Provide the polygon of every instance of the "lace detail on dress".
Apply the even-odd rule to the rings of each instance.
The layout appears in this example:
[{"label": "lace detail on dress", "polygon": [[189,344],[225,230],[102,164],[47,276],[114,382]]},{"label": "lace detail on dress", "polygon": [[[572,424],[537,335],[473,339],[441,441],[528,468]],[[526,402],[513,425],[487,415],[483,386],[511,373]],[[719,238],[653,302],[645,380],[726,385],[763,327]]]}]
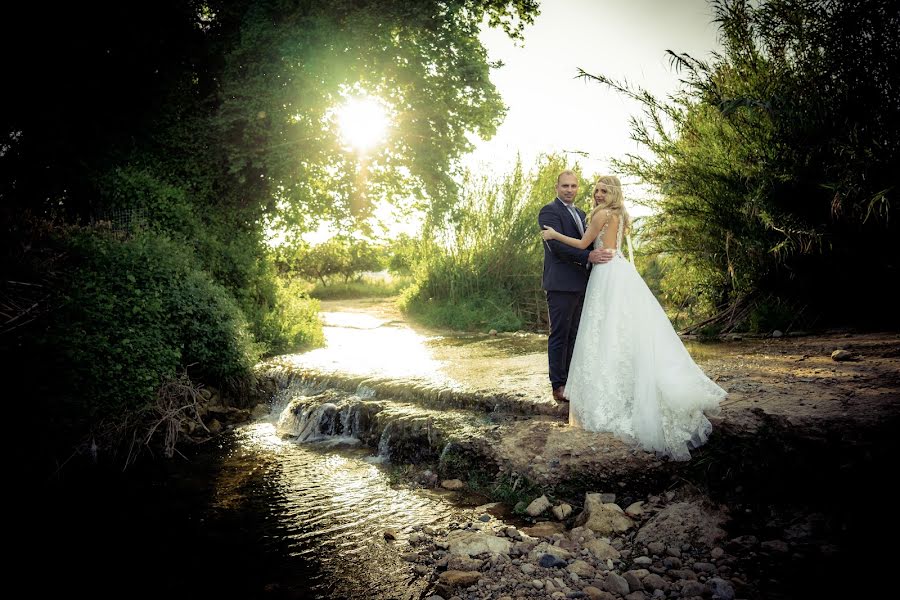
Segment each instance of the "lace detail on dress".
[{"label": "lace detail on dress", "polygon": [[[638,444],[643,448],[679,460],[690,459],[690,450],[706,442],[712,427],[706,415],[715,413],[726,392],[707,377],[691,358],[661,307],[632,264],[620,252],[625,222],[619,217],[616,254],[609,263],[592,267],[565,391],[570,399],[570,423],[590,431],[607,432]],[[594,243],[595,248],[603,248],[602,239],[608,228],[607,221]]]},{"label": "lace detail on dress", "polygon": [[[618,226],[616,240],[616,255],[623,257],[625,257],[622,251],[622,245],[624,234],[624,220],[623,215],[616,215],[618,220]],[[594,242],[594,249],[603,249],[603,239],[609,227],[611,216],[610,217],[600,230]]]}]

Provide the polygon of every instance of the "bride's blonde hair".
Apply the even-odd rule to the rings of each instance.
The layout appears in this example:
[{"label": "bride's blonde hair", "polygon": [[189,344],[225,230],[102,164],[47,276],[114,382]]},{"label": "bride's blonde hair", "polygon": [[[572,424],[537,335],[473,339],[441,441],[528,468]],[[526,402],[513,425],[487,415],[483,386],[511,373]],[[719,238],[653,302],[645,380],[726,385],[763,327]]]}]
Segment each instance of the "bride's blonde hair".
[{"label": "bride's blonde hair", "polygon": [[624,219],[625,229],[628,230],[631,225],[631,219],[624,206],[624,197],[620,180],[617,176],[611,175],[606,175],[598,178],[593,186],[591,194],[591,202],[595,203],[594,196],[597,190],[601,185],[609,189],[605,202],[601,203],[595,204],[590,213],[588,219],[593,219],[596,214],[602,210],[608,210],[614,214],[619,215],[620,219]]}]

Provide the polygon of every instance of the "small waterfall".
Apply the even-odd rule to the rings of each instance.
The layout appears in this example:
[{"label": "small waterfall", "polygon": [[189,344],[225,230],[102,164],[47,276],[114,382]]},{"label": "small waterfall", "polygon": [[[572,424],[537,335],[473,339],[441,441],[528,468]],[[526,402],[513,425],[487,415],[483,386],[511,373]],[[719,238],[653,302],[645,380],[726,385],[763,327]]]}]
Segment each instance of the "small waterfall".
[{"label": "small waterfall", "polygon": [[394,422],[389,422],[382,432],[378,445],[378,451],[377,456],[384,461],[390,461],[390,442],[392,430],[393,430]]}]

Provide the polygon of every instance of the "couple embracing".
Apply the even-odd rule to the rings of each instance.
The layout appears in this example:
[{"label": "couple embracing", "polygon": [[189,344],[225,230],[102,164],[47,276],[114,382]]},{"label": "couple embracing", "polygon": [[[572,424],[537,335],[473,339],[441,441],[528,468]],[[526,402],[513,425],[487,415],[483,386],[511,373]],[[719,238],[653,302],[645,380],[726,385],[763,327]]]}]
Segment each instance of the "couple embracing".
[{"label": "couple embracing", "polygon": [[607,432],[678,461],[690,459],[690,449],[706,442],[712,427],[706,413],[715,413],[726,392],[712,381],[695,364],[656,299],[634,267],[623,255],[620,244],[631,221],[624,207],[621,184],[616,176],[599,177],[593,188],[590,216],[575,206],[579,178],[573,170],[560,172],[556,186],[557,197],[541,209],[538,220],[544,241],[543,287],[547,297],[550,326],[548,343],[549,373],[554,399],[569,402],[569,423],[590,431]]}]

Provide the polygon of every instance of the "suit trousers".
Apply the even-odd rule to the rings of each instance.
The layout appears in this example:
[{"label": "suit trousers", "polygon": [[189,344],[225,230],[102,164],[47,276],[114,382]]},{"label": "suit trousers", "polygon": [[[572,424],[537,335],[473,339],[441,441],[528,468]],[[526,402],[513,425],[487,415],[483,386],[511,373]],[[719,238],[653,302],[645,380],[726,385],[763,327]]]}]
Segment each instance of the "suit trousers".
[{"label": "suit trousers", "polygon": [[585,293],[579,292],[546,291],[550,329],[548,342],[549,377],[553,389],[565,385],[568,378],[568,373],[581,315]]}]

